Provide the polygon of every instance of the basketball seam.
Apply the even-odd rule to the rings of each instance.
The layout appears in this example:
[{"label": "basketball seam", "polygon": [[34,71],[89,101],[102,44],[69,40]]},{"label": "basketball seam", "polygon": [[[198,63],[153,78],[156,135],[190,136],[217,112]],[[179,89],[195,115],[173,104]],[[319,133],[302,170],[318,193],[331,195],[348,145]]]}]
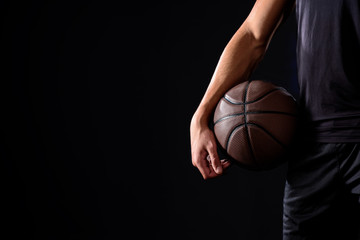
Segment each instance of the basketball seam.
[{"label": "basketball seam", "polygon": [[[246,102],[246,95],[248,94],[245,94],[243,102],[235,102],[231,100],[225,95],[223,98],[228,102],[231,104],[236,105],[243,105],[257,102],[258,101],[272,93],[279,90],[284,90],[284,89],[280,87],[277,87],[273,89],[266,93],[260,97],[252,101]],[[247,93],[248,86],[245,90],[246,92],[244,93]]]},{"label": "basketball seam", "polygon": [[262,126],[255,123],[247,123],[247,125],[254,126],[260,129],[270,136],[270,137],[282,147],[285,149],[288,147],[279,140],[272,134],[267,130],[263,127]]},{"label": "basketball seam", "polygon": [[244,119],[245,131],[246,139],[247,139],[250,152],[250,154],[255,164],[255,165],[259,166],[259,165],[256,160],[254,153],[253,147],[251,143],[249,133],[247,119],[246,104],[247,106],[246,100],[248,92],[248,91],[251,81],[249,81],[245,89],[244,96]]},{"label": "basketball seam", "polygon": [[230,140],[232,137],[232,136],[237,129],[245,125],[245,123],[237,125],[231,130],[231,131],[228,137],[227,138],[226,144],[225,146],[225,150],[228,151],[228,148]]},{"label": "basketball seam", "polygon": [[245,113],[243,112],[239,113],[236,113],[225,116],[215,121],[214,124],[215,125],[220,122],[227,119],[234,117],[241,116],[241,115],[245,115]]},{"label": "basketball seam", "polygon": [[[277,111],[255,111],[253,112],[247,112],[246,114],[277,114],[286,115],[294,117],[296,117],[299,115],[292,113]],[[244,112],[240,113],[236,113],[225,116],[221,118],[220,118],[214,122],[214,126],[215,125],[220,122],[230,118],[240,116],[245,114]]]}]

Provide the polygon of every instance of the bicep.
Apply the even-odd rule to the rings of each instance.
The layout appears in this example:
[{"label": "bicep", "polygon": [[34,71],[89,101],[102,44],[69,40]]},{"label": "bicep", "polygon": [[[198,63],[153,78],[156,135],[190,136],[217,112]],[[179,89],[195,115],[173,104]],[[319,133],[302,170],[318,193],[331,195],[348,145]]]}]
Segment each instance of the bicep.
[{"label": "bicep", "polygon": [[257,0],[254,6],[246,20],[245,23],[247,27],[248,31],[250,31],[254,38],[267,44],[270,40],[273,34],[277,28],[280,24],[293,8],[296,0]]}]

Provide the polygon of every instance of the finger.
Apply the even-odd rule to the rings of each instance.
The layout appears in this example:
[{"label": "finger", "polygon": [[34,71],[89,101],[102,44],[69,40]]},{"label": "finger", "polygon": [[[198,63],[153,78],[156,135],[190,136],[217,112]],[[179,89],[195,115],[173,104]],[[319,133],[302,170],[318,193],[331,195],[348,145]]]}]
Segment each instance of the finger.
[{"label": "finger", "polygon": [[[222,175],[221,174],[217,174],[213,168],[211,164],[210,157],[208,156],[207,158],[209,166],[210,171],[207,177],[208,178],[213,178],[217,177]],[[226,159],[223,159],[219,162],[222,164],[223,172],[230,166],[231,166],[231,162]]]},{"label": "finger", "polygon": [[224,170],[231,166],[231,161],[230,161],[226,159],[223,159],[220,161],[223,169]]},{"label": "finger", "polygon": [[205,159],[205,157],[200,160],[202,161],[198,161],[196,166],[199,170],[205,180],[207,179],[214,178],[220,176],[214,170],[211,163],[210,158],[208,155]]},{"label": "finger", "polygon": [[222,175],[217,174],[213,168],[211,164],[211,162],[209,162],[209,167],[210,171],[208,175],[208,178],[214,178]]},{"label": "finger", "polygon": [[223,169],[220,160],[217,153],[216,146],[217,145],[211,144],[208,148],[207,150],[210,157],[211,164],[216,173],[220,175],[221,173],[222,175]]},{"label": "finger", "polygon": [[204,179],[208,179],[217,176],[217,175],[212,168],[211,165],[207,159],[208,154],[207,153],[206,151],[203,152],[198,154],[192,153],[192,162],[195,167],[198,168],[199,171]]},{"label": "finger", "polygon": [[[206,159],[206,161],[199,163],[197,167],[205,180],[208,179],[214,178],[220,176],[220,175],[216,173],[212,166],[212,164],[209,155],[208,155]],[[231,162],[225,159],[224,159],[219,162],[222,164],[223,170],[227,169],[230,165],[231,167]]]},{"label": "finger", "polygon": [[212,172],[211,165],[209,165],[209,162],[204,158],[202,159],[200,161],[200,159],[196,162],[196,166],[200,172],[204,179],[206,179],[210,178],[212,174],[210,173]]}]

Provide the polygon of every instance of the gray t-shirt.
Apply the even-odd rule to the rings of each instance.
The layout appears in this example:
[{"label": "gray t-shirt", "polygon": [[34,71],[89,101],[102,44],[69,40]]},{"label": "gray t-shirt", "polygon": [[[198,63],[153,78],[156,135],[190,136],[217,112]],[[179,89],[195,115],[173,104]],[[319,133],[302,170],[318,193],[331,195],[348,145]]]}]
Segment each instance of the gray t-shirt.
[{"label": "gray t-shirt", "polygon": [[298,40],[297,44],[298,76],[300,91],[300,105],[306,128],[310,129],[316,140],[320,142],[360,142],[360,0],[297,0],[296,13],[298,25]]}]

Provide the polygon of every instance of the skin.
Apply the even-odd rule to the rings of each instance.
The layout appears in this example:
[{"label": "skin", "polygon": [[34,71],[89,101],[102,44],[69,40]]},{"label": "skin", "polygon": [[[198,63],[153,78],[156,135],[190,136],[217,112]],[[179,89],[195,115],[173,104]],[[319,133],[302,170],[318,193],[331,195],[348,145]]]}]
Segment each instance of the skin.
[{"label": "skin", "polygon": [[223,174],[224,170],[230,166],[230,162],[224,159],[220,160],[216,151],[217,147],[214,133],[210,130],[208,125],[212,114],[219,100],[229,89],[238,84],[247,80],[251,74],[263,57],[265,53],[273,35],[280,24],[286,17],[293,7],[295,2],[294,0],[257,0],[249,15],[228,43],[222,54],[206,91],[198,107],[191,120],[190,129],[192,164],[197,167],[204,179],[214,178]]}]

